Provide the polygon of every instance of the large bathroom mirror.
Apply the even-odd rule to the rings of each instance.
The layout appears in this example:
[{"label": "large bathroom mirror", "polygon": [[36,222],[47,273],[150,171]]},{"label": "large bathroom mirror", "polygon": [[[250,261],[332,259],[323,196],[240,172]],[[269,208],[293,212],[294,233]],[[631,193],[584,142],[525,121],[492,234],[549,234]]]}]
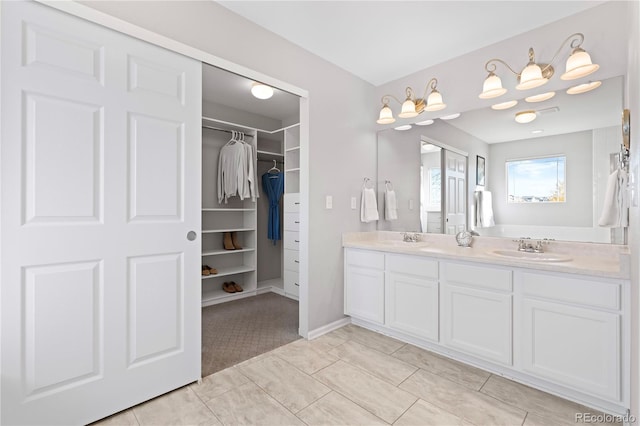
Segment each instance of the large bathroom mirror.
[{"label": "large bathroom mirror", "polygon": [[[404,130],[386,129],[378,133],[378,184],[380,199],[383,205],[385,182],[390,181],[396,193],[398,220],[385,220],[382,207],[378,230],[448,233],[446,219],[443,215],[448,196],[457,192],[446,190],[442,162],[446,152],[453,151],[466,156],[466,185],[464,205],[468,229],[473,229],[481,235],[514,238],[527,237],[605,243],[623,243],[623,229],[600,227],[598,223],[603,207],[607,178],[618,165],[622,137],[620,126],[623,107],[623,76],[603,80],[601,86],[589,92],[573,95],[558,90],[549,100],[533,103],[518,99],[518,107],[497,111],[489,107],[465,112],[455,119],[438,119]],[[542,172],[542,168],[556,168],[557,193],[546,196],[535,195],[535,190],[518,188],[516,196],[509,194],[508,164],[528,164],[527,174]],[[479,220],[476,214],[478,191],[489,192],[495,225]],[[513,120],[516,112],[527,109],[536,111],[536,119],[524,125]],[[517,178],[514,170],[510,183],[537,180]]]}]

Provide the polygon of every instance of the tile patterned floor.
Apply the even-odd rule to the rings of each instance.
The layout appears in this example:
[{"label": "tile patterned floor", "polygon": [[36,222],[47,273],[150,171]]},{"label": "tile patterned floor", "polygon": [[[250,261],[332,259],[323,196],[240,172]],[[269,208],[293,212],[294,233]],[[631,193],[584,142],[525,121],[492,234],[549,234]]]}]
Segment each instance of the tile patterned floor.
[{"label": "tile patterned floor", "polygon": [[344,425],[501,425],[526,426],[575,425],[574,416],[577,412],[594,412],[583,406],[522,385],[356,326],[348,325],[312,341],[299,340],[204,378],[201,384],[192,384],[101,421],[99,425]]}]

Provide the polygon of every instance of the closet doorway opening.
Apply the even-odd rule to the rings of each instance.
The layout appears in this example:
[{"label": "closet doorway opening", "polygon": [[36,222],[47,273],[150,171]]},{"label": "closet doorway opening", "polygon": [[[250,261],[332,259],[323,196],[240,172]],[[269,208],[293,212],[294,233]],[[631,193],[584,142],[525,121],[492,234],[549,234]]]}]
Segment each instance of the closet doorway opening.
[{"label": "closet doorway opening", "polygon": [[259,83],[237,74],[203,63],[202,88],[202,303],[202,377],[206,376],[281,346],[299,338],[300,311],[298,303],[300,279],[299,272],[305,266],[300,264],[300,97],[274,87],[264,89],[273,93],[265,100],[252,95],[252,88]]}]

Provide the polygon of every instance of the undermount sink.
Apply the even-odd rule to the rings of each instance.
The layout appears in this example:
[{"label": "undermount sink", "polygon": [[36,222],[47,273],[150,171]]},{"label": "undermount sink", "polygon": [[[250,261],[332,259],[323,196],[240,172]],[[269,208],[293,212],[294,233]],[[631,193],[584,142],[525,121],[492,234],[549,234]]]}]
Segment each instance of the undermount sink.
[{"label": "undermount sink", "polygon": [[501,257],[524,260],[530,261],[545,262],[567,262],[573,260],[572,258],[566,255],[557,253],[546,253],[526,252],[514,250],[496,250],[489,252],[492,254]]}]

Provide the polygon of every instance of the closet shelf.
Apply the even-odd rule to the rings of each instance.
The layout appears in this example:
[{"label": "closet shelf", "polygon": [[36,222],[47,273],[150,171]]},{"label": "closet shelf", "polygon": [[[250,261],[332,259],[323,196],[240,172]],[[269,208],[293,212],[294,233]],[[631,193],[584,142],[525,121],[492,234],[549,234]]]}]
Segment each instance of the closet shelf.
[{"label": "closet shelf", "polygon": [[238,253],[246,252],[255,251],[255,248],[242,248],[244,249],[228,250],[224,249],[208,250],[202,252],[202,256],[207,256],[224,255]]},{"label": "closet shelf", "polygon": [[302,170],[299,168],[292,168],[290,169],[285,169],[285,172],[294,172]]},{"label": "closet shelf", "polygon": [[278,159],[284,158],[284,154],[276,152],[267,151],[261,150],[256,150],[258,158],[263,158],[267,159],[276,158],[280,158]]},{"label": "closet shelf", "polygon": [[224,211],[231,212],[248,212],[257,210],[254,208],[202,208],[203,213],[204,212],[226,212]]},{"label": "closet shelf", "polygon": [[229,293],[225,292],[221,289],[209,290],[203,291],[202,296],[201,303],[203,307],[213,305],[256,295],[256,289],[250,290],[245,288],[243,292],[235,293]]},{"label": "closet shelf", "polygon": [[288,148],[284,151],[287,152],[288,152],[300,150],[300,146],[296,146],[294,147]]},{"label": "closet shelf", "polygon": [[225,276],[232,275],[240,274],[248,272],[252,272],[257,269],[253,266],[242,265],[238,266],[225,267],[217,268],[218,272],[217,274],[202,276],[202,280]]},{"label": "closet shelf", "polygon": [[254,231],[255,231],[255,228],[230,228],[226,229],[217,229],[213,230],[213,229],[206,230],[202,230],[202,234],[216,233],[233,232]]}]

